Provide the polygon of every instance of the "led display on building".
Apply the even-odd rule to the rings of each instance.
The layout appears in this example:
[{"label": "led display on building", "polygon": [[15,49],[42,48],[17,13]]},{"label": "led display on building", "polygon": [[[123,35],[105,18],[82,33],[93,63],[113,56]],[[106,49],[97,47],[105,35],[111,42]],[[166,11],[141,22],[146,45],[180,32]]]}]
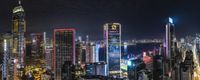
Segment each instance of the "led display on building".
[{"label": "led display on building", "polygon": [[106,24],[104,27],[105,32],[104,30],[105,33],[106,31],[105,36],[107,51],[107,59],[109,74],[109,76],[115,76],[119,77],[121,73],[120,62],[121,64],[121,25],[118,23],[108,23],[110,24]]}]

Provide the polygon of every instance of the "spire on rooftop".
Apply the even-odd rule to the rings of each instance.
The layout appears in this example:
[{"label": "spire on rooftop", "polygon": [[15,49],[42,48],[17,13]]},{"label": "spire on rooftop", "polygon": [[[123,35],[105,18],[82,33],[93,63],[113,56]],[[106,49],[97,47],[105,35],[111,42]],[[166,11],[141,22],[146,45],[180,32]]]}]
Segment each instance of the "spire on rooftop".
[{"label": "spire on rooftop", "polygon": [[21,4],[21,0],[19,0],[18,3],[20,6]]}]

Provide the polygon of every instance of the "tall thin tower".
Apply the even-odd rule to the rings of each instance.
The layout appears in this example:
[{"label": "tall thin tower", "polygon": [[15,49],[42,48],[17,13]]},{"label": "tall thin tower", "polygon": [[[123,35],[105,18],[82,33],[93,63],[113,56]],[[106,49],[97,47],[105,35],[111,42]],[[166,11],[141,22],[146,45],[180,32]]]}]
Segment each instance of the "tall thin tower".
[{"label": "tall thin tower", "polygon": [[12,44],[13,44],[12,47],[12,58],[15,59],[16,62],[14,66],[15,70],[14,71],[14,75],[18,74],[16,75],[20,76],[22,75],[22,71],[17,71],[17,72],[16,74],[16,69],[18,70],[22,70],[23,67],[24,69],[24,65],[25,49],[25,37],[24,37],[26,30],[26,26],[25,13],[23,7],[21,5],[21,1],[19,0],[18,5],[19,6],[14,7],[13,11],[12,14],[13,12],[12,21],[12,41],[13,39]]},{"label": "tall thin tower", "polygon": [[172,63],[173,57],[175,54],[174,55],[175,43],[175,30],[172,18],[169,18],[169,21],[167,25],[166,23],[166,39],[165,37],[166,41],[165,39],[166,49],[165,56],[166,60],[170,61],[165,65],[165,74],[169,74],[168,75],[171,79],[172,69]]},{"label": "tall thin tower", "polygon": [[8,80],[12,79],[8,77],[10,76],[8,76],[9,74],[10,68],[9,70],[10,66],[9,64],[11,63],[9,63],[10,57],[10,40],[11,38],[9,33],[7,33],[3,35],[3,53],[4,51],[3,58],[3,63],[2,68],[3,66],[2,73],[2,80]]}]

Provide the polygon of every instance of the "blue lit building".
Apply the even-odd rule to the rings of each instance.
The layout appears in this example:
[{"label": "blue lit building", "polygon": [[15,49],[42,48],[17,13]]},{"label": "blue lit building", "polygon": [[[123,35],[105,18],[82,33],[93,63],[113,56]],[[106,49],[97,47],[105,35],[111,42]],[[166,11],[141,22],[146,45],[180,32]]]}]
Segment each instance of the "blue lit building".
[{"label": "blue lit building", "polygon": [[11,60],[10,57],[11,53],[10,55],[11,51],[11,35],[8,33],[7,33],[3,35],[3,40],[2,44],[4,45],[2,45],[3,49],[3,57],[2,72],[2,80],[8,80],[13,79],[8,76],[9,74],[10,76],[10,70],[12,70],[12,68],[10,68],[11,62],[10,64]]},{"label": "blue lit building", "polygon": [[99,62],[106,62],[107,60],[106,55],[107,57],[106,52],[106,48],[105,43],[101,42],[99,48],[97,49],[99,58]]},{"label": "blue lit building", "polygon": [[107,70],[106,69],[107,65],[103,62],[94,62],[96,63],[92,63],[86,64],[86,76],[107,76]]},{"label": "blue lit building", "polygon": [[121,65],[121,24],[117,23],[108,23],[104,25],[104,38],[106,46],[107,59],[105,60],[107,60],[108,68],[108,76],[110,77],[114,77],[118,78],[121,77],[121,67],[120,69]]}]

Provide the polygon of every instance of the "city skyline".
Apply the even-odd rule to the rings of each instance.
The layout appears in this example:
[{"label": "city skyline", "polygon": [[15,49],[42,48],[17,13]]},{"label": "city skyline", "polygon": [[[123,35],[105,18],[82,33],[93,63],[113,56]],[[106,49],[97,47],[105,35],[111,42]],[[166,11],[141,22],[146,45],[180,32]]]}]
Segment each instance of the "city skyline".
[{"label": "city skyline", "polygon": [[[53,29],[55,28],[74,27],[77,31],[77,36],[84,36],[89,35],[91,40],[103,40],[103,30],[102,28],[105,23],[109,23],[116,22],[122,24],[122,40],[132,39],[139,38],[165,38],[161,36],[165,35],[165,24],[167,21],[168,17],[172,17],[175,21],[176,29],[176,33],[178,38],[191,34],[199,32],[199,23],[198,23],[200,15],[198,15],[200,12],[196,10],[199,9],[198,2],[193,1],[179,0],[153,1],[141,0],[131,1],[133,0],[121,1],[122,0],[114,1],[110,0],[92,1],[87,0],[85,1],[78,0],[74,1],[65,1],[61,0],[55,1],[48,0],[32,1],[22,0],[22,5],[26,11],[27,29],[27,33],[42,32],[46,32],[50,34],[46,36],[53,37]],[[10,21],[12,17],[11,12],[12,8],[17,5],[17,0],[3,0],[2,3],[0,11],[0,31],[5,32],[10,31],[12,21]]]},{"label": "city skyline", "polygon": [[200,35],[198,25],[199,13],[198,8],[200,8],[196,2],[189,2],[185,0],[152,1],[144,0],[134,0],[136,1],[128,0],[104,0],[98,1],[90,0],[56,0],[58,1],[47,0],[33,1],[17,0],[7,1],[0,6],[0,24],[5,27],[0,27],[0,62],[0,78],[3,80],[81,80],[85,79],[116,80],[195,80],[200,80]]}]

